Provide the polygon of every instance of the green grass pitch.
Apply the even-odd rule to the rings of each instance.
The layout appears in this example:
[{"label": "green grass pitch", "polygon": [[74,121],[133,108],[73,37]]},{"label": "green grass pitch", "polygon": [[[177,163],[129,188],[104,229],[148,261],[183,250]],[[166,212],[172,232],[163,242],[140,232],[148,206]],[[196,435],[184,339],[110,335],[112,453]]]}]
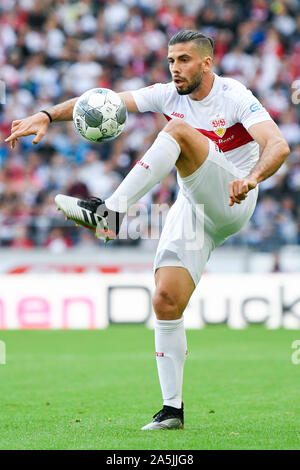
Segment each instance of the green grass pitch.
[{"label": "green grass pitch", "polygon": [[142,326],[128,326],[120,325],[97,331],[0,331],[0,339],[6,343],[7,355],[6,365],[0,365],[1,401],[1,421],[0,449],[151,449],[300,449],[300,365],[291,364],[292,342],[300,337],[300,331],[270,330],[255,326],[242,330],[231,330],[224,326],[210,326],[201,330],[187,331],[189,354],[186,363],[184,384],[185,430],[144,432],[139,430],[162,405],[154,355],[153,332]]}]

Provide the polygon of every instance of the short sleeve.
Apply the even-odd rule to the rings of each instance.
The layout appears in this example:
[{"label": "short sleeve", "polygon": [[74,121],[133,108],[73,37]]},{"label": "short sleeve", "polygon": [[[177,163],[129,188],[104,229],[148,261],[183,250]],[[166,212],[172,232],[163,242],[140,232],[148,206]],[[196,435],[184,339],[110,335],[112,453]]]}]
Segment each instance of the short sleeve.
[{"label": "short sleeve", "polygon": [[255,124],[272,119],[267,111],[252,93],[250,90],[246,90],[241,93],[239,100],[237,104],[237,121],[243,124],[247,131],[253,124]]},{"label": "short sleeve", "polygon": [[137,106],[139,112],[149,112],[147,111],[161,113],[163,112],[162,108],[164,101],[164,89],[166,85],[160,83],[156,83],[156,84],[137,90],[131,92]]}]

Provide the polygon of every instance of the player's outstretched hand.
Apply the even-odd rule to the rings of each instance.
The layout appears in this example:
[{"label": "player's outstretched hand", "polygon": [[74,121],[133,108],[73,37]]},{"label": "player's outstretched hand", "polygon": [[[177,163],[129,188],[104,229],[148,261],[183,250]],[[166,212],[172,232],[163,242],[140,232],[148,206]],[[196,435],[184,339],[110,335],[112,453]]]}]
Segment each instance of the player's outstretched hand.
[{"label": "player's outstretched hand", "polygon": [[236,203],[239,204],[243,201],[242,200],[246,199],[247,195],[248,192],[256,187],[258,183],[257,182],[254,178],[244,178],[242,179],[238,179],[233,181],[229,183],[229,206],[233,206],[235,202]]},{"label": "player's outstretched hand", "polygon": [[31,143],[35,144],[39,143],[42,138],[45,134],[47,130],[50,123],[48,116],[45,113],[39,112],[21,120],[16,120],[12,122],[11,133],[9,137],[4,140],[11,143],[11,148],[14,148],[17,141],[19,137],[31,135],[35,135],[35,137]]}]

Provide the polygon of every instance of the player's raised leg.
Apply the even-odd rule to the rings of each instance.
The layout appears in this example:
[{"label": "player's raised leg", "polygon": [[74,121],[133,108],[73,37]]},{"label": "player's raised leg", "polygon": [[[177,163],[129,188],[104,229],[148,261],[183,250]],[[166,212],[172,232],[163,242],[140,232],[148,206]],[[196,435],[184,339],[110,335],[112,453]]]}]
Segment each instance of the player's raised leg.
[{"label": "player's raised leg", "polygon": [[[62,195],[58,195],[55,200],[57,205],[67,217],[82,225],[96,230],[100,238],[108,239],[116,237],[119,224],[114,219],[113,213],[124,213],[156,184],[168,175],[175,165],[181,177],[189,176],[203,164],[207,157],[209,150],[209,143],[206,137],[186,123],[178,119],[174,119],[168,123],[141,160],[137,162],[134,167],[119,186],[112,196],[107,199],[104,205],[100,198],[98,206],[94,205],[95,199],[90,204],[90,200],[84,201]],[[105,221],[105,214],[110,214],[109,221]],[[101,227],[97,230],[98,223],[101,222]],[[82,208],[88,210],[87,214]]]},{"label": "player's raised leg", "polygon": [[195,287],[193,279],[187,270],[182,267],[166,266],[157,269],[155,276],[156,288],[153,298],[153,306],[156,314],[155,333],[155,340],[156,358],[159,378],[163,400],[163,408],[153,416],[154,420],[142,428],[142,430],[167,429],[176,429],[183,428],[184,424],[184,415],[182,399],[182,388],[184,364],[187,352],[187,344],[184,326],[183,313]]},{"label": "player's raised leg", "polygon": [[118,210],[121,199],[127,199],[127,210],[145,194],[156,184],[169,174],[169,173],[175,165],[181,177],[185,177],[190,175],[200,167],[207,158],[209,150],[209,143],[207,138],[188,124],[178,119],[175,119],[170,121],[158,135],[156,139],[144,156],[135,166],[126,177],[111,197],[106,200],[107,207],[112,210]]}]

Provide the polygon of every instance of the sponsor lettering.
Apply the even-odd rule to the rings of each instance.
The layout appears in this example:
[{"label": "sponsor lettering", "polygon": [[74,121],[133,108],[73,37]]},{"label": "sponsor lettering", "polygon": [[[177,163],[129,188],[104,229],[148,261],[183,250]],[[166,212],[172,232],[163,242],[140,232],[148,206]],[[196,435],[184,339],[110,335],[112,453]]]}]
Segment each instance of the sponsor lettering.
[{"label": "sponsor lettering", "polygon": [[[46,275],[42,279],[32,275],[23,275],[20,283],[20,276],[2,275],[1,284],[5,286],[0,295],[0,329],[86,329],[105,328],[111,323],[136,323],[145,324],[150,327],[154,326],[154,315],[151,300],[154,284],[152,273],[138,273],[138,284],[136,272],[123,274],[82,275],[58,274],[54,277]],[[186,328],[201,328],[207,324],[225,324],[233,328],[244,328],[250,324],[262,324],[269,328],[291,328],[295,329],[300,327],[300,297],[299,292],[300,274],[242,275],[244,274],[226,276],[209,274],[202,277],[202,289],[195,291],[185,311]],[[300,360],[300,353],[294,351],[295,362]],[[235,282],[240,282],[238,291],[234,286]],[[293,347],[298,351],[300,343]],[[218,296],[213,295],[218,291]],[[158,351],[159,356],[163,353]]]},{"label": "sponsor lettering", "polygon": [[226,139],[218,139],[218,142],[219,144],[228,142],[234,139],[235,137],[236,136],[232,135]]},{"label": "sponsor lettering", "polygon": [[184,118],[184,114],[175,112],[171,112],[173,113],[170,115],[180,118]]}]

